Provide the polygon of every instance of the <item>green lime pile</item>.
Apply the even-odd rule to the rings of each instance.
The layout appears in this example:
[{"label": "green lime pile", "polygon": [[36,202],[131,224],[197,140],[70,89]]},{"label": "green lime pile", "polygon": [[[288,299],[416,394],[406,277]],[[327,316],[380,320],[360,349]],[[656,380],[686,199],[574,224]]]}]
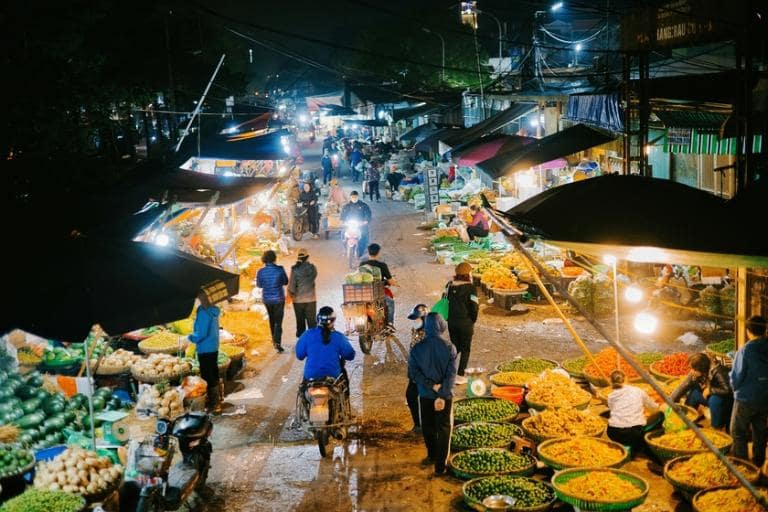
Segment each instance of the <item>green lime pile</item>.
[{"label": "green lime pile", "polygon": [[664,354],[657,352],[645,352],[636,355],[636,360],[644,366],[648,367],[653,363],[659,361],[664,358]]},{"label": "green lime pile", "polygon": [[28,466],[34,461],[34,457],[31,451],[9,444],[0,445],[0,478],[16,475]]},{"label": "green lime pile", "polygon": [[720,354],[727,354],[735,350],[735,343],[733,338],[729,338],[716,343],[709,344],[706,348],[713,352]]},{"label": "green lime pile", "polygon": [[499,365],[497,369],[502,372],[507,372],[512,371],[533,373],[538,374],[546,370],[550,370],[556,368],[557,365],[553,362],[538,358],[522,358],[504,362]]},{"label": "green lime pile", "polygon": [[511,424],[478,422],[459,426],[455,428],[452,437],[452,447],[457,450],[491,447],[498,447],[512,443],[514,436],[522,436],[522,430],[517,425]]},{"label": "green lime pile", "polygon": [[515,509],[537,507],[553,500],[554,496],[553,490],[545,484],[529,478],[506,476],[489,476],[473,482],[465,488],[465,494],[470,498],[481,503],[486,497],[494,495],[503,495],[515,498]]},{"label": "green lime pile", "polygon": [[494,474],[514,472],[519,472],[531,467],[536,462],[530,455],[517,454],[504,449],[482,448],[465,451],[458,453],[453,459],[452,464],[457,470],[469,473],[484,474]]},{"label": "green lime pile", "polygon": [[454,409],[454,421],[462,423],[476,421],[498,421],[510,419],[519,414],[519,406],[510,401],[492,398],[472,398],[461,400],[456,402]]},{"label": "green lime pile", "polygon": [[562,366],[567,372],[571,374],[578,375],[583,374],[584,368],[588,363],[587,356],[583,356],[578,358],[573,359],[569,359],[562,362]]},{"label": "green lime pile", "polygon": [[29,489],[22,494],[4,503],[0,508],[0,512],[79,512],[85,505],[85,500],[79,496],[59,491],[45,491],[33,489]]}]

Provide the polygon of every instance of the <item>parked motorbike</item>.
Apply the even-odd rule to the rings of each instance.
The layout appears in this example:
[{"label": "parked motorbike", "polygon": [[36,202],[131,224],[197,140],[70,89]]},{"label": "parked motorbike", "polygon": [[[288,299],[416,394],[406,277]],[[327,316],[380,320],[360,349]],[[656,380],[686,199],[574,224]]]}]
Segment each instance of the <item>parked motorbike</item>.
[{"label": "parked motorbike", "polygon": [[[141,440],[132,440],[129,446],[126,474],[127,479],[120,490],[120,512],[153,512],[178,510],[188,499],[194,491],[202,489],[207,479],[212,451],[212,446],[209,439],[213,428],[210,416],[204,413],[187,413],[172,421],[161,419],[157,419],[155,435]],[[182,458],[175,464],[171,465],[177,448]]]},{"label": "parked motorbike", "polygon": [[292,229],[292,235],[295,241],[301,241],[304,235],[309,229],[309,205],[304,202],[297,202],[295,208]]},{"label": "parked motorbike", "polygon": [[350,269],[356,269],[358,266],[358,247],[361,237],[361,229],[364,224],[355,220],[349,220],[344,223],[345,227],[342,239],[343,239],[345,250],[345,256]]},{"label": "parked motorbike", "polygon": [[351,421],[351,409],[347,390],[348,382],[343,375],[335,379],[331,377],[303,382],[300,386],[297,394],[296,415],[300,422],[302,428],[313,436],[317,441],[320,454],[323,458],[330,452],[331,438],[342,440],[346,439]]}]

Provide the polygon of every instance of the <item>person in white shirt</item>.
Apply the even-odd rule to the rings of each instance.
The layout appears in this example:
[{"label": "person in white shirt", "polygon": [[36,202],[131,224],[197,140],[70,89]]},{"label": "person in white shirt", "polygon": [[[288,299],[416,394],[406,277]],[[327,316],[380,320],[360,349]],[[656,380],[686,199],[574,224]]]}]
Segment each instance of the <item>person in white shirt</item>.
[{"label": "person in white shirt", "polygon": [[629,447],[633,456],[644,448],[643,429],[647,421],[643,409],[647,409],[658,413],[659,407],[644,390],[634,386],[624,384],[626,378],[623,372],[616,370],[610,376],[613,391],[609,395],[607,401],[610,412],[607,433],[610,439]]}]

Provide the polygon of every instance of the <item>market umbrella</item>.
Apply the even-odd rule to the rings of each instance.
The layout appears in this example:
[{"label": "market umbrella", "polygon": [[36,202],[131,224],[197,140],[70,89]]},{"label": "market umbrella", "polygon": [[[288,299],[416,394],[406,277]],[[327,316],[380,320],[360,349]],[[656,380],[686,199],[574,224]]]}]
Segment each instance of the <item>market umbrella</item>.
[{"label": "market umbrella", "polygon": [[707,192],[668,180],[636,176],[607,175],[552,188],[521,203],[501,215],[524,233],[582,253],[601,255],[610,254],[621,260],[716,266],[768,266],[768,251],[759,239],[762,235],[758,232],[748,239],[734,235],[727,227],[735,221],[723,200]]},{"label": "market umbrella", "polygon": [[0,328],[4,333],[16,327],[47,338],[69,341],[85,340],[93,325],[100,324],[107,333],[119,334],[143,327],[174,321],[189,316],[200,287],[214,284],[220,287],[223,299],[236,295],[239,287],[239,276],[219,269],[185,253],[147,243],[104,239],[81,236],[50,244],[39,242],[38,247],[26,247],[25,257],[17,261],[13,269],[6,273],[5,287],[9,303],[4,309]]}]

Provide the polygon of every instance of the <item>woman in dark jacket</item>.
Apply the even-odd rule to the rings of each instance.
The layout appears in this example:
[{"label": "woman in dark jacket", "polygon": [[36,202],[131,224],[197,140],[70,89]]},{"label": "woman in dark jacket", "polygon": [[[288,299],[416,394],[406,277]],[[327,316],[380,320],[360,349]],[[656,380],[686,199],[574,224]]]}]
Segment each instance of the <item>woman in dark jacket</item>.
[{"label": "woman in dark jacket", "polygon": [[479,303],[476,289],[471,279],[471,266],[465,261],[456,266],[454,279],[447,286],[447,297],[449,305],[448,324],[450,339],[460,356],[456,384],[465,384],[467,380],[464,374],[469,359],[474,327],[479,311]]},{"label": "woman in dark jacket", "polygon": [[727,429],[729,425],[733,403],[733,391],[730,383],[729,370],[718,362],[712,367],[709,357],[703,353],[696,353],[689,357],[690,372],[683,381],[673,392],[671,396],[672,400],[676,402],[685,396],[685,404],[695,408],[701,405],[709,406],[710,412],[710,422],[713,429]]},{"label": "woman in dark jacket", "polygon": [[319,215],[318,194],[310,182],[304,182],[302,190],[299,197],[299,202],[305,203],[308,208],[309,229],[315,239],[319,238],[318,231],[319,233]]}]

